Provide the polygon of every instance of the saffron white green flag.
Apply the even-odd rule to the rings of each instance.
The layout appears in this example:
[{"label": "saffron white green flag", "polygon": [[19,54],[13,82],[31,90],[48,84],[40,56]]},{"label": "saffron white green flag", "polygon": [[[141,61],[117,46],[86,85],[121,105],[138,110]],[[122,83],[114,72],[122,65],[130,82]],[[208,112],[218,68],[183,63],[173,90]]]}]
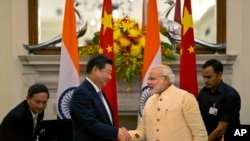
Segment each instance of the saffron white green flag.
[{"label": "saffron white green flag", "polygon": [[78,44],[78,42],[76,32],[76,21],[74,9],[74,0],[66,0],[64,15],[63,27],[62,36],[62,43],[60,61],[59,79],[58,84],[58,92],[57,96],[58,100],[57,112],[59,120],[60,119],[69,119],[71,118],[70,113],[70,103],[73,92],[76,87],[79,86],[80,82],[79,73],[80,73],[79,68]]},{"label": "saffron white green flag", "polygon": [[149,90],[147,86],[147,81],[150,69],[154,66],[162,64],[162,60],[160,42],[160,36],[158,18],[158,13],[156,0],[148,0],[147,24],[146,29],[146,41],[144,51],[144,57],[142,75],[142,82],[141,95],[139,112],[138,119],[138,123],[140,122],[141,114],[142,116],[142,111],[148,98],[152,95]]}]

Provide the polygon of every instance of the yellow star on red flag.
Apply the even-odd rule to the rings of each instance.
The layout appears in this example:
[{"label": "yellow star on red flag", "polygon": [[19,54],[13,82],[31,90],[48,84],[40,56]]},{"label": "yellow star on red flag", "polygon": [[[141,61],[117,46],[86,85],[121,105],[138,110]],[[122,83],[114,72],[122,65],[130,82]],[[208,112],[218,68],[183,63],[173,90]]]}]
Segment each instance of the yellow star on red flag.
[{"label": "yellow star on red flag", "polygon": [[98,50],[99,54],[103,54],[103,50],[100,46]]},{"label": "yellow star on red flag", "polygon": [[182,27],[181,42],[181,46],[180,55],[181,53],[180,60],[180,82],[179,87],[195,95],[196,97],[198,94],[198,90],[197,73],[196,58],[194,38],[194,32],[192,16],[192,11],[191,0],[185,0],[184,3],[183,10]]},{"label": "yellow star on red flag", "polygon": [[[103,3],[102,14],[100,36],[99,41],[99,45],[100,47],[98,51],[100,51],[98,52],[107,56],[115,62],[114,58],[113,45],[113,27],[112,8],[112,4],[111,0],[103,0]],[[112,110],[111,112],[113,113],[113,121],[112,121],[115,127],[119,127],[118,112],[117,96],[116,81],[116,72],[115,63],[113,63],[112,66],[112,74],[111,72],[112,79],[107,82],[107,83],[102,89],[108,100],[108,102]]]},{"label": "yellow star on red flag", "polygon": [[104,34],[107,28],[111,28],[112,30],[112,14],[108,14],[105,9],[104,13],[104,17],[103,15],[101,22],[103,25],[104,30],[103,33]]},{"label": "yellow star on red flag", "polygon": [[112,52],[113,50],[113,49],[109,44],[108,47],[106,49],[108,53]]},{"label": "yellow star on red flag", "polygon": [[188,50],[190,54],[192,53],[195,53],[195,49],[191,44],[190,47],[189,46]]},{"label": "yellow star on red flag", "polygon": [[192,17],[192,15],[191,15],[186,7],[184,7],[184,12],[182,20],[183,31],[183,35],[186,34],[186,33],[189,28],[193,28]]}]

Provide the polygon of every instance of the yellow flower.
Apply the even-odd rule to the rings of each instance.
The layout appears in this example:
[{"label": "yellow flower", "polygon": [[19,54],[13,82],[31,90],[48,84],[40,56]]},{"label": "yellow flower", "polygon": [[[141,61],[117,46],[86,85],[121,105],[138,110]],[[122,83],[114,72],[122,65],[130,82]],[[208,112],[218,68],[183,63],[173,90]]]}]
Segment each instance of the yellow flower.
[{"label": "yellow flower", "polygon": [[123,21],[122,19],[121,26],[124,32],[128,31],[132,28],[134,27],[134,22],[136,21],[128,19],[124,19]]},{"label": "yellow flower", "polygon": [[130,31],[129,29],[129,35],[132,37],[136,37],[140,35],[140,32],[139,31],[135,29],[131,29]]},{"label": "yellow flower", "polygon": [[[114,41],[113,45],[114,49],[115,61],[117,77],[119,79],[121,79],[127,82],[131,82],[132,78],[140,76],[141,74],[143,62],[143,52],[145,45],[145,31],[141,28],[140,28],[138,23],[134,20],[126,16],[125,17],[115,20],[113,25],[113,37]],[[80,55],[84,56],[93,55],[97,54],[99,50],[98,51],[99,43],[99,35],[100,34],[96,33],[94,34],[93,43],[95,44],[91,44],[84,47],[79,51]],[[175,56],[172,50],[170,45],[166,43],[162,44],[162,55],[171,58],[171,59],[176,57]]]},{"label": "yellow flower", "polygon": [[130,41],[127,39],[123,37],[119,39],[120,45],[125,47],[126,46],[130,45]]},{"label": "yellow flower", "polygon": [[120,53],[120,48],[116,42],[115,41],[113,45],[114,47],[114,54],[116,55]]},{"label": "yellow flower", "polygon": [[141,46],[137,45],[132,45],[130,54],[133,56],[137,56],[141,54]]},{"label": "yellow flower", "polygon": [[144,47],[145,45],[145,36],[141,36],[138,41],[139,46],[140,46]]},{"label": "yellow flower", "polygon": [[114,30],[113,35],[114,40],[115,40],[119,39],[122,35],[120,31],[118,30]]}]

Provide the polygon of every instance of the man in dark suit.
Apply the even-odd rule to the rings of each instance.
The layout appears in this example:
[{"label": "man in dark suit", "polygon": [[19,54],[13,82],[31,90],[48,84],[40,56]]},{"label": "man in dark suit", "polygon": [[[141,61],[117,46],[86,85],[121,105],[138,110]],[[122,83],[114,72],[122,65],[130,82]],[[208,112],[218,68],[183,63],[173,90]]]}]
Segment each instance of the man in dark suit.
[{"label": "man in dark suit", "polygon": [[117,128],[113,126],[113,112],[110,107],[109,103],[104,94],[102,96],[102,92],[101,88],[106,85],[107,82],[111,79],[112,65],[113,61],[105,55],[97,55],[90,59],[87,65],[86,70],[87,73],[86,78],[82,84],[74,91],[72,98],[70,111],[72,120],[73,128],[73,141],[114,141],[118,139],[120,140],[124,140],[129,137],[129,135],[124,127],[122,128]]},{"label": "man in dark suit", "polygon": [[44,111],[47,105],[47,102],[49,98],[49,92],[46,86],[42,84],[35,84],[31,86],[30,85],[26,99],[18,105],[11,110],[5,117],[2,122],[0,126],[0,140],[3,141],[35,141],[37,138],[38,134],[40,130],[40,125],[43,119],[44,115]]}]

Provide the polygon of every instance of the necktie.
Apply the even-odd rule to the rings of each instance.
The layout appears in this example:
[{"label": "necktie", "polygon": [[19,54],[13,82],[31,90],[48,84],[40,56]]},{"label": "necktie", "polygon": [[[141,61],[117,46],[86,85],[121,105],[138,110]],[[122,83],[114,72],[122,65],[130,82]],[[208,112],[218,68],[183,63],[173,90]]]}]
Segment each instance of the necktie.
[{"label": "necktie", "polygon": [[111,122],[112,123],[113,123],[112,119],[111,112],[107,103],[103,95],[102,91],[101,89],[98,93],[99,96],[102,102],[103,103],[108,114],[109,118]]},{"label": "necktie", "polygon": [[37,123],[37,119],[38,115],[35,115],[33,118],[33,134],[35,132]]},{"label": "necktie", "polygon": [[104,99],[102,91],[100,90],[98,93],[98,94],[100,98],[104,105]]}]

